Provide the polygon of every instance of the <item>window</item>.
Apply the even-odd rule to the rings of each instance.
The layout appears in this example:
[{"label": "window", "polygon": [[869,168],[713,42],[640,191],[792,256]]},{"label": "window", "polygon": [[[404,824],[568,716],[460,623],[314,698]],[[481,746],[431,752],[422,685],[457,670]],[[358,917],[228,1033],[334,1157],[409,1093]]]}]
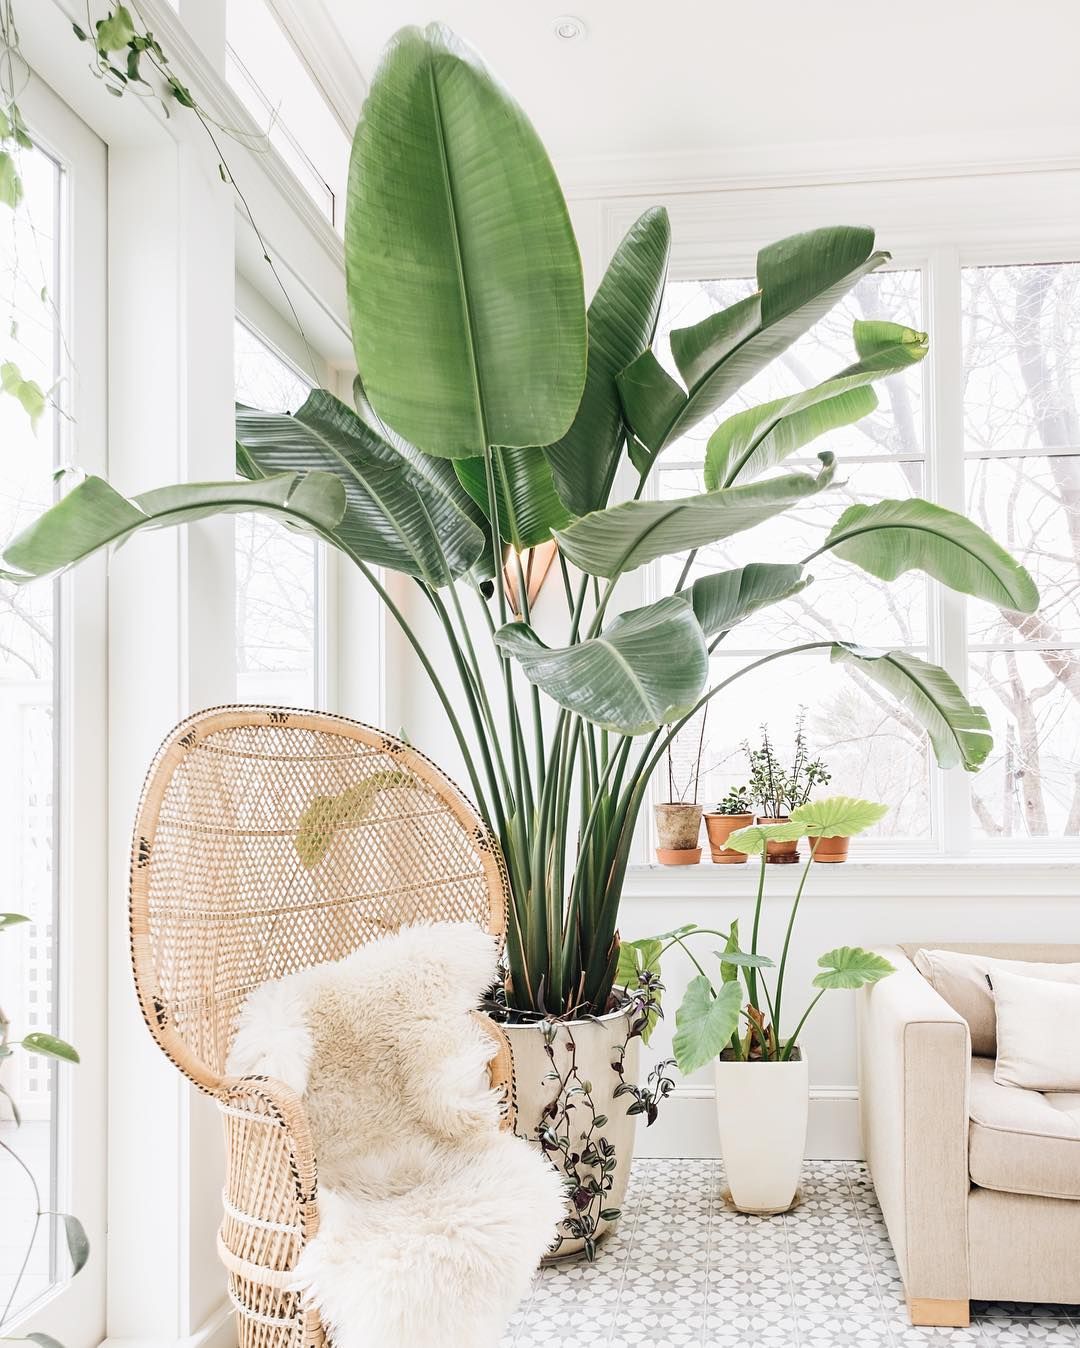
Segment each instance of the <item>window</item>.
[{"label": "window", "polygon": [[[681,733],[672,758],[676,792],[686,787],[700,740],[703,745],[699,800],[717,800],[731,784],[747,778],[743,738],[754,740],[765,722],[779,747],[790,739],[799,707],[806,706],[810,741],[830,763],[835,791],[890,801],[893,807],[877,831],[892,837],[924,838],[929,836],[931,780],[924,737],[918,728],[899,719],[873,686],[830,666],[817,652],[768,665],[759,674],[736,683]],[[814,464],[813,451],[826,445],[843,458],[842,484],[772,522],[700,551],[690,577],[759,560],[796,560],[809,553],[845,507],[857,500],[924,494],[923,375],[918,367],[879,385],[879,409],[863,421],[837,431],[787,465]],[[926,656],[928,622],[927,586],[922,577],[910,576],[890,586],[829,558],[816,558],[811,569],[816,582],[805,593],[742,623],[712,657],[712,681],[719,681],[757,657],[782,646],[850,632],[863,643],[901,647]],[[915,328],[922,328],[922,276],[918,270],[878,272],[861,280],[849,297],[716,415],[702,423],[664,454],[653,488],[666,497],[703,491],[702,468],[707,440],[716,426],[739,408],[757,404],[820,381],[852,360],[851,325],[857,317],[887,317]],[[753,291],[751,279],[671,282],[661,317],[661,333],[689,324]],[[685,555],[661,562],[661,593],[671,593],[682,571]]]},{"label": "window", "polygon": [[[86,626],[105,623],[104,568],[90,565],[80,575],[18,589],[0,581],[0,849],[6,871],[0,908],[30,919],[0,932],[0,1006],[12,1041],[34,1032],[57,1034],[75,1043],[85,1060],[76,1068],[19,1049],[0,1060],[0,1286],[0,1308],[14,1292],[15,1316],[49,1294],[51,1322],[103,1330],[104,1272],[100,1265],[63,1289],[70,1267],[53,1212],[77,1212],[94,1243],[104,1226],[100,1177],[104,1121],[104,953],[89,932],[101,932],[105,921],[104,817],[105,765],[97,749],[104,712],[104,650]],[[36,424],[11,394],[0,395],[0,545],[56,499],[55,467],[64,462],[96,467],[95,448],[104,438],[104,383],[105,157],[103,144],[37,80],[18,100],[38,146],[18,152],[23,198],[16,210],[5,209],[0,238],[0,282],[5,301],[3,358],[49,394]],[[35,1224],[32,1193],[36,1186],[43,1218]],[[77,811],[89,839],[71,827]]]},{"label": "window", "polygon": [[[240,701],[306,707],[322,703],[319,609],[321,550],[314,540],[288,531],[274,520],[256,515],[240,515],[235,521],[236,577],[237,687]],[[266,411],[294,411],[304,402],[311,387],[295,368],[243,323],[235,323],[235,377],[237,402]]]},{"label": "window", "polygon": [[964,361],[964,441],[968,514],[1001,540],[1030,569],[1041,591],[1041,610],[1034,615],[1001,614],[987,605],[971,602],[968,607],[971,696],[986,707],[994,726],[995,748],[983,773],[972,784],[973,827],[977,835],[994,838],[1080,834],[1080,400],[1080,263],[1052,265],[973,266],[962,270]]},{"label": "window", "polygon": [[230,84],[260,127],[268,131],[269,140],[333,225],[343,229],[345,192],[352,141],[329,108],[311,74],[265,0],[227,0],[227,75]]},{"label": "window", "polygon": [[[951,668],[992,720],[996,747],[981,775],[947,778],[936,768],[921,730],[855,673],[829,666],[818,653],[781,661],[738,683],[680,735],[671,763],[676,793],[690,784],[699,741],[703,746],[699,799],[709,803],[747,775],[742,739],[754,740],[762,722],[782,750],[788,748],[798,708],[805,707],[810,742],[833,770],[829,789],[888,801],[892,809],[876,831],[879,838],[914,840],[926,850],[963,851],[992,841],[1080,835],[1080,263],[944,267],[934,286],[949,286],[963,316],[963,369],[922,366],[876,385],[880,406],[870,417],[820,440],[840,458],[844,485],[749,533],[701,551],[692,575],[756,560],[799,559],[849,502],[920,494],[967,513],[1007,546],[1032,571],[1043,596],[1039,615],[1002,614],[982,602],[950,603],[939,586],[912,572],[889,586],[827,557],[814,559],[809,590],[741,625],[713,656],[714,680],[776,648],[836,633],[868,645],[901,647]],[[654,488],[664,497],[701,491],[705,445],[714,427],[732,412],[818,381],[849,361],[851,319],[872,315],[930,330],[933,350],[935,322],[925,309],[930,267],[873,273],[845,301],[711,420],[684,437],[661,461]],[[662,335],[752,291],[749,278],[673,282],[661,318]],[[672,589],[686,559],[658,563],[662,593]],[[964,445],[933,404],[952,397]]]}]

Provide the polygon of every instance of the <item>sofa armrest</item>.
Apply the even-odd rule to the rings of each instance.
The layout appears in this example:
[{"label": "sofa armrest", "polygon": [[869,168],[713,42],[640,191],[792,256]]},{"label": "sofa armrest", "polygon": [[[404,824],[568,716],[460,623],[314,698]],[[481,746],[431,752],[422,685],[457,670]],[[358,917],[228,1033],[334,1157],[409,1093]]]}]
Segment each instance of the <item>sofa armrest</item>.
[{"label": "sofa armrest", "polygon": [[910,1301],[967,1301],[969,1294],[967,1211],[970,1184],[968,1164],[968,1103],[971,1063],[970,1033],[966,1021],[939,996],[899,947],[878,950],[898,971],[860,992],[858,1002],[860,1110],[864,1150]]}]

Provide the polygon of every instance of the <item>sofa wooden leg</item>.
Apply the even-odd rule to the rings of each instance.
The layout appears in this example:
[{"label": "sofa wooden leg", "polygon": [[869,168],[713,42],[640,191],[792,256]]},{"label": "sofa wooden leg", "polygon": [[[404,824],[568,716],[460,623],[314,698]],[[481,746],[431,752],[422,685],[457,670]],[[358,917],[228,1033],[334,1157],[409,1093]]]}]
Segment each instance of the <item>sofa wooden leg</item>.
[{"label": "sofa wooden leg", "polygon": [[970,1304],[968,1300],[958,1300],[919,1298],[908,1298],[909,1319],[913,1326],[955,1327],[968,1327],[970,1323]]}]

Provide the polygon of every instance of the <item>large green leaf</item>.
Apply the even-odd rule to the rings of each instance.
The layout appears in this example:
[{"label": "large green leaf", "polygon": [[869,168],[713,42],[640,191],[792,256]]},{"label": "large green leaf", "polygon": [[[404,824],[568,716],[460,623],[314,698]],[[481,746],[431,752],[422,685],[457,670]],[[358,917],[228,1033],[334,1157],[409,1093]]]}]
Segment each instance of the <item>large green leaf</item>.
[{"label": "large green leaf", "polygon": [[1038,591],[1027,570],[978,526],[964,516],[916,497],[902,500],[884,500],[871,505],[853,505],[845,511],[827,537],[821,551],[830,550],[883,580],[893,580],[908,570],[920,569],[953,589],[988,601],[1002,608],[1028,613],[1035,611],[1039,601]]},{"label": "large green leaf", "polygon": [[857,947],[841,947],[821,955],[817,964],[824,970],[813,978],[813,986],[831,990],[852,990],[874,983],[896,971],[894,966],[884,957]]},{"label": "large green leaf", "polygon": [[[640,975],[645,972],[660,977],[660,958],[663,948],[661,938],[645,938],[633,942],[620,941],[615,984],[633,992],[638,988]],[[663,987],[658,981],[652,984],[652,1000],[655,1008],[648,1013],[641,1035],[643,1043],[648,1044],[654,1029],[660,1018]]]},{"label": "large green leaf", "polygon": [[453,576],[464,574],[482,556],[489,535],[474,521],[475,506],[454,475],[453,467],[414,450],[415,461],[384,440],[351,409],[325,390],[314,389],[298,412],[290,415],[237,409],[238,469],[250,478],[290,469],[317,469],[335,475],[344,486],[345,511],[333,534],[343,548],[359,559],[443,584],[443,555]]},{"label": "large green leaf", "polygon": [[129,499],[119,494],[103,478],[87,477],[11,541],[3,555],[0,576],[18,584],[61,572],[101,549],[121,542],[141,529],[173,526],[220,514],[257,512],[272,515],[295,527],[320,533],[331,531],[340,521],[345,507],[345,493],[340,482],[331,474],[286,472],[256,482],[234,481],[221,483],[183,484],[159,488]]},{"label": "large green leaf", "polygon": [[699,578],[683,595],[688,596],[704,633],[708,637],[730,629],[754,612],[799,592],[810,582],[811,577],[804,577],[802,565],[796,564],[752,563],[744,567],[710,574]]},{"label": "large green leaf", "polygon": [[677,1029],[673,1039],[673,1048],[680,1071],[685,1075],[697,1070],[719,1056],[729,1043],[738,1026],[742,998],[740,984],[736,981],[723,982],[718,993],[714,993],[710,980],[703,975],[697,975],[688,985],[683,1001],[676,1014]]},{"label": "large green leaf", "polygon": [[962,764],[967,771],[977,771],[986,760],[993,744],[989,720],[983,708],[969,703],[955,682],[945,670],[903,651],[877,651],[837,642],[831,649],[831,661],[848,665],[884,689],[927,730],[939,766],[947,768]]},{"label": "large green leaf", "polygon": [[380,417],[416,447],[443,457],[474,457],[493,445],[526,446],[554,443],[569,429],[580,402],[586,374],[586,320],[580,259],[564,199],[547,154],[523,111],[489,74],[476,55],[443,26],[402,29],[387,46],[368,93],[354,140],[349,176],[345,234],[347,285],[357,364],[368,396]]},{"label": "large green leaf", "polygon": [[674,595],[646,607],[629,611],[620,616],[600,635],[557,650],[547,647],[530,627],[520,622],[504,625],[495,636],[500,649],[516,658],[527,678],[563,707],[601,727],[630,735],[648,732],[685,714],[697,702],[708,672],[708,656],[702,631],[689,605]]},{"label": "large green leaf", "polygon": [[[688,328],[671,332],[672,353],[686,385],[685,391],[664,373],[650,348],[620,374],[618,383],[627,419],[653,457],[674,439],[721,406],[735,392],[815,324],[867,273],[889,258],[887,253],[874,252],[874,232],[864,227],[829,227],[786,238],[761,250],[757,263],[758,292]],[[645,472],[650,463],[638,460],[638,468]]]},{"label": "large green leaf", "polygon": [[788,842],[796,840],[804,835],[805,830],[792,820],[767,825],[755,824],[733,831],[725,842],[725,847],[749,855],[760,856],[769,842]]},{"label": "large green leaf", "polygon": [[655,331],[666,278],[670,246],[670,224],[666,210],[658,207],[646,211],[634,224],[619,245],[588,308],[588,368],[584,393],[575,420],[566,435],[543,451],[551,466],[558,495],[575,516],[602,508],[607,502],[620,458],[624,437],[621,403],[615,377],[650,345]]},{"label": "large green leaf", "polygon": [[[551,468],[541,449],[529,447],[496,449],[492,451],[492,468],[495,484],[501,538],[519,551],[550,540],[553,530],[569,524],[571,515],[556,492]],[[486,514],[488,507],[487,475],[483,458],[453,460],[453,466],[461,485]]]},{"label": "large green leaf", "polygon": [[868,386],[871,381],[897,373],[924,358],[929,346],[927,335],[891,322],[856,320],[852,335],[859,360],[825,382],[795,395],[742,411],[722,423],[709,439],[703,476],[708,490],[753,479],[823,433],[861,419],[877,406],[877,397]]},{"label": "large green leaf", "polygon": [[791,811],[791,823],[799,825],[803,835],[818,837],[851,837],[863,832],[881,820],[888,811],[888,805],[845,796],[835,796],[804,803]]},{"label": "large green leaf", "polygon": [[707,545],[751,528],[780,513],[799,500],[829,486],[835,469],[832,454],[821,454],[822,468],[816,477],[803,473],[788,474],[731,489],[668,500],[626,502],[591,514],[555,534],[565,558],[589,574],[610,578],[635,569],[660,556]]}]

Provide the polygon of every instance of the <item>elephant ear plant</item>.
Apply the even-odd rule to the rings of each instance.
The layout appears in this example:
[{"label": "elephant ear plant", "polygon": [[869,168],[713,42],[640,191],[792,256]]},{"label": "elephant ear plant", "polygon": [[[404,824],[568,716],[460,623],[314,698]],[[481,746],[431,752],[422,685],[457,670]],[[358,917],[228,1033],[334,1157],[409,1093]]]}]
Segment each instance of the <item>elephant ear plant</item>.
[{"label": "elephant ear plant", "polygon": [[[817,991],[789,1034],[784,1032],[782,1016],[787,968],[796,919],[811,865],[815,843],[803,869],[790,910],[778,964],[758,950],[766,874],[766,844],[808,837],[855,836],[879,821],[887,811],[886,805],[845,797],[834,797],[798,806],[784,823],[746,826],[729,836],[727,847],[761,858],[749,951],[741,949],[737,920],[726,933],[689,924],[662,935],[624,944],[620,973],[624,978],[639,966],[660,979],[662,955],[678,945],[697,969],[676,1014],[677,1029],[673,1041],[676,1062],[684,1075],[695,1071],[723,1054],[739,1061],[787,1062],[796,1055],[803,1026],[823,995],[829,990],[857,988],[877,981],[895,970],[884,958],[857,947],[844,947],[822,954],[813,984]],[[713,951],[715,973],[711,976],[689,946],[695,937],[720,938],[724,946]]]},{"label": "elephant ear plant", "polygon": [[[687,581],[696,550],[755,527],[830,489],[837,465],[824,450],[814,472],[784,468],[788,455],[874,409],[873,384],[924,359],[927,335],[886,321],[855,322],[852,360],[825,382],[727,417],[709,439],[704,491],[675,501],[648,500],[649,477],[660,455],[783,354],[866,275],[889,260],[866,226],[817,228],[761,248],[753,294],[669,336],[677,378],[661,363],[654,345],[671,244],[665,210],[646,210],[617,247],[587,308],[579,253],[559,181],[524,111],[450,31],[406,28],[390,42],[369,90],[353,145],[346,215],[346,278],[357,365],[356,410],[319,389],[292,415],[237,411],[237,465],[243,481],[159,487],[129,501],[98,477],[85,479],[7,546],[3,573],[18,584],[53,575],[137,531],[224,512],[262,511],[339,549],[375,587],[421,663],[463,758],[477,804],[503,846],[511,884],[505,1001],[522,1015],[601,1015],[613,1005],[619,903],[636,823],[651,774],[681,725],[741,676],[791,652],[777,651],[710,686],[709,654],[744,617],[809,585],[809,564],[827,552],[886,581],[914,568],[963,593],[1027,613],[1038,605],[1029,575],[973,522],[918,498],[849,506],[807,556],[765,561]],[[988,721],[945,672],[907,653],[867,649],[844,634],[802,645],[878,684],[927,729],[940,764],[976,770],[991,749]],[[522,551],[555,539],[567,614],[561,636],[545,641],[534,627],[522,573]],[[688,556],[676,589],[646,606],[616,613],[611,600],[621,577],[673,553]],[[443,651],[419,636],[381,572],[401,572],[446,634]],[[502,578],[505,566],[520,598],[520,619],[511,621]],[[485,678],[478,643],[494,643],[499,678]],[[609,503],[619,469],[631,475],[630,499]]]}]

